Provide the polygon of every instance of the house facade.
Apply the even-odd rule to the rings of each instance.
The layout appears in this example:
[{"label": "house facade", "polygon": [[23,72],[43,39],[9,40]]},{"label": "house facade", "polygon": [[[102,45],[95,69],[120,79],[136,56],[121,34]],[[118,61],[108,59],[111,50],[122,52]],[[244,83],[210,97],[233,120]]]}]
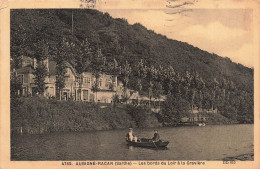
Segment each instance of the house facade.
[{"label": "house facade", "polygon": [[[34,78],[33,71],[37,64],[36,60],[28,57],[22,56],[21,57],[21,61],[20,66],[21,67],[16,70],[13,70],[13,73],[15,73],[22,84],[22,90],[17,92],[23,96],[29,96],[36,95],[37,93],[35,89],[36,86],[34,82]],[[44,94],[44,96],[49,97],[55,97],[56,92],[55,85],[56,77],[55,73],[51,68],[50,70],[49,61],[45,59],[44,64],[46,65],[48,73],[45,79],[46,86],[46,90]],[[55,62],[51,62],[50,64],[55,64]]]},{"label": "house facade", "polygon": [[[121,93],[122,85],[118,85],[118,83],[121,84],[118,80],[116,75],[102,73],[98,79],[98,92],[94,92],[92,89],[93,84],[95,83],[97,79],[93,75],[91,72],[84,72],[79,75],[76,71],[69,63],[65,62],[66,70],[65,77],[64,75],[65,81],[65,86],[61,92],[61,99],[64,100],[87,101],[88,102],[98,102],[111,103],[114,95]],[[37,94],[35,88],[36,86],[34,82],[34,77],[33,72],[37,65],[36,60],[25,56],[21,56],[20,68],[15,70],[14,71],[22,84],[22,90],[18,93],[23,96],[32,96]],[[45,79],[46,87],[44,94],[45,97],[56,97],[57,91],[55,86],[56,78],[56,63],[53,61],[49,61],[47,58],[44,62],[47,69],[47,75]]]},{"label": "house facade", "polygon": [[[70,100],[92,102],[112,103],[114,95],[118,95],[120,100],[122,100],[122,96],[126,94],[129,98],[127,103],[132,104],[143,105],[147,105],[153,108],[154,112],[159,112],[160,108],[160,103],[165,101],[166,97],[162,96],[159,98],[149,98],[145,96],[142,96],[136,91],[128,89],[124,90],[123,83],[119,81],[117,75],[105,73],[101,73],[98,79],[90,72],[84,72],[79,74],[72,65],[67,62],[64,62],[66,71],[64,78],[65,82],[65,86],[60,93],[60,99],[65,100]],[[21,56],[21,62],[19,68],[13,71],[17,76],[22,84],[22,90],[17,93],[23,96],[32,96],[37,95],[33,72],[37,65],[37,60],[28,57]],[[56,88],[56,62],[46,59],[44,63],[47,69],[47,75],[45,79],[46,89],[43,95],[48,98],[59,97],[58,91]],[[98,90],[93,92],[93,85],[97,82]]]}]

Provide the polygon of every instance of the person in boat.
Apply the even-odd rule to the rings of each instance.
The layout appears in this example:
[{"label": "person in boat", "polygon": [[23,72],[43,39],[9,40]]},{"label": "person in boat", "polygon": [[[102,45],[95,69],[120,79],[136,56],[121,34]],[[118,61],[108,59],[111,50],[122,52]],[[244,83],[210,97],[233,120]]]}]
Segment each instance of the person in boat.
[{"label": "person in boat", "polygon": [[160,137],[157,130],[154,130],[154,138],[153,136],[152,141],[156,142],[159,141]]},{"label": "person in boat", "polygon": [[129,128],[129,131],[126,136],[126,140],[129,141],[133,141],[135,136],[134,137],[133,130],[132,128]]}]

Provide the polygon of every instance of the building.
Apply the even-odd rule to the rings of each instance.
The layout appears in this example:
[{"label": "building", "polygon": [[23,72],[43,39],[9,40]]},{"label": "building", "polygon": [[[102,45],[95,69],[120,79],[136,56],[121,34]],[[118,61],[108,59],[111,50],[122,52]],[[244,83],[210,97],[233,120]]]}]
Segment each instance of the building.
[{"label": "building", "polygon": [[[19,68],[12,73],[16,73],[19,80],[21,81],[22,85],[22,89],[23,90],[19,91],[20,95],[25,96],[31,96],[36,94],[33,71],[37,64],[36,60],[25,56],[21,56],[21,59],[20,68]],[[45,93],[43,94],[47,97],[55,97],[55,84],[56,78],[55,71],[56,70],[52,69],[55,64],[53,61],[49,63],[48,59],[44,61],[45,66],[46,65],[48,73],[47,77],[45,78],[46,88],[47,88]]]},{"label": "building", "polygon": [[213,109],[214,108],[210,109],[205,109],[199,108],[195,106],[192,111],[191,109],[189,112],[190,113],[195,113],[193,114],[204,113],[217,113],[218,112],[217,108]]},{"label": "building", "polygon": [[189,114],[188,116],[184,117],[181,118],[181,122],[184,123],[195,123],[202,122],[206,122],[208,121],[208,117],[204,115],[200,114],[191,114],[193,113]]},{"label": "building", "polygon": [[[122,93],[122,83],[118,81],[117,76],[112,74],[108,74],[102,73],[99,78],[97,84],[98,82],[98,91],[93,93],[92,87],[96,80],[95,76],[90,72],[85,72],[78,74],[74,68],[67,62],[65,62],[66,71],[65,76],[65,86],[61,92],[61,100],[72,100],[81,101],[98,102],[111,103],[113,96],[117,93]],[[22,84],[22,91],[19,91],[20,95],[25,96],[32,96],[37,94],[35,88],[34,77],[33,72],[37,65],[36,60],[25,56],[21,56],[20,61],[19,68],[13,71],[17,76],[20,80]],[[44,62],[48,73],[45,79],[46,86],[46,90],[44,96],[49,98],[56,97],[57,91],[55,86],[56,78],[56,62],[46,59]],[[119,82],[121,85],[117,86]]]},{"label": "building", "polygon": [[[132,104],[143,105],[147,105],[151,107],[154,112],[159,112],[160,108],[160,103],[166,100],[166,96],[162,96],[159,98],[149,98],[146,96],[142,96],[136,91],[128,89],[124,90],[123,83],[117,79],[117,75],[105,73],[101,73],[97,83],[98,87],[98,91],[93,91],[93,86],[97,80],[94,75],[90,72],[84,72],[79,74],[72,65],[67,62],[64,62],[66,70],[65,77],[65,86],[59,94],[55,84],[56,82],[56,62],[46,59],[44,63],[47,69],[47,75],[45,79],[46,87],[44,94],[45,97],[50,98],[58,97],[60,95],[60,100],[72,100],[79,101],[94,102],[111,103],[115,95],[119,95],[119,100],[122,100],[122,95],[127,95],[129,99],[128,99],[127,103]],[[19,91],[20,95],[25,96],[32,96],[37,95],[35,88],[34,77],[33,72],[37,65],[37,60],[29,57],[21,56],[20,61],[19,68],[13,71],[17,76],[20,80],[22,84],[22,91]]]},{"label": "building", "polygon": [[113,99],[112,100],[113,96],[118,92],[116,92],[118,87],[117,84],[118,84],[118,80],[116,75],[102,73],[99,78],[97,84],[98,82],[98,91],[96,92],[92,91],[92,87],[96,81],[96,79],[91,72],[83,72],[83,73],[77,76],[76,82],[74,88],[74,100],[81,101],[100,102],[107,103],[111,103]]}]

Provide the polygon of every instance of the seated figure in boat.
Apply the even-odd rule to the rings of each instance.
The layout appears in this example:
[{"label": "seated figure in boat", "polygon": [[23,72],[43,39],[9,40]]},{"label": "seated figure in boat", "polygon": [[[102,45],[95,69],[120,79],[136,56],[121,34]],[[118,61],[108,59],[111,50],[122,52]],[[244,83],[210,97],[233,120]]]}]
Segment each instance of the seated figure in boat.
[{"label": "seated figure in boat", "polygon": [[133,129],[131,128],[129,128],[129,131],[126,136],[126,140],[129,141],[134,141],[134,137],[135,137],[133,133]]},{"label": "seated figure in boat", "polygon": [[154,137],[151,139],[156,142],[159,141],[160,137],[157,130],[154,130]]}]

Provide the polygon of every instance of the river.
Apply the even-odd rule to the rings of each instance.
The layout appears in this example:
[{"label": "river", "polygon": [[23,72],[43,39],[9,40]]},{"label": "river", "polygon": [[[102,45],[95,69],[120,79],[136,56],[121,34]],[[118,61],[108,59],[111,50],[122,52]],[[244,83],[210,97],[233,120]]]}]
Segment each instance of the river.
[{"label": "river", "polygon": [[[254,152],[254,139],[253,125],[244,124],[242,125],[209,125],[204,127],[190,126],[183,127],[163,128],[158,129],[161,139],[170,141],[167,149],[163,150],[151,149],[127,146],[125,140],[125,136],[129,129],[119,130],[100,131],[78,132],[56,133],[33,135],[14,135],[11,139],[11,159],[21,161],[38,161],[49,160],[47,161],[58,160],[220,160],[226,157],[230,157]],[[153,129],[134,129],[134,133],[139,137],[153,137]]]}]

